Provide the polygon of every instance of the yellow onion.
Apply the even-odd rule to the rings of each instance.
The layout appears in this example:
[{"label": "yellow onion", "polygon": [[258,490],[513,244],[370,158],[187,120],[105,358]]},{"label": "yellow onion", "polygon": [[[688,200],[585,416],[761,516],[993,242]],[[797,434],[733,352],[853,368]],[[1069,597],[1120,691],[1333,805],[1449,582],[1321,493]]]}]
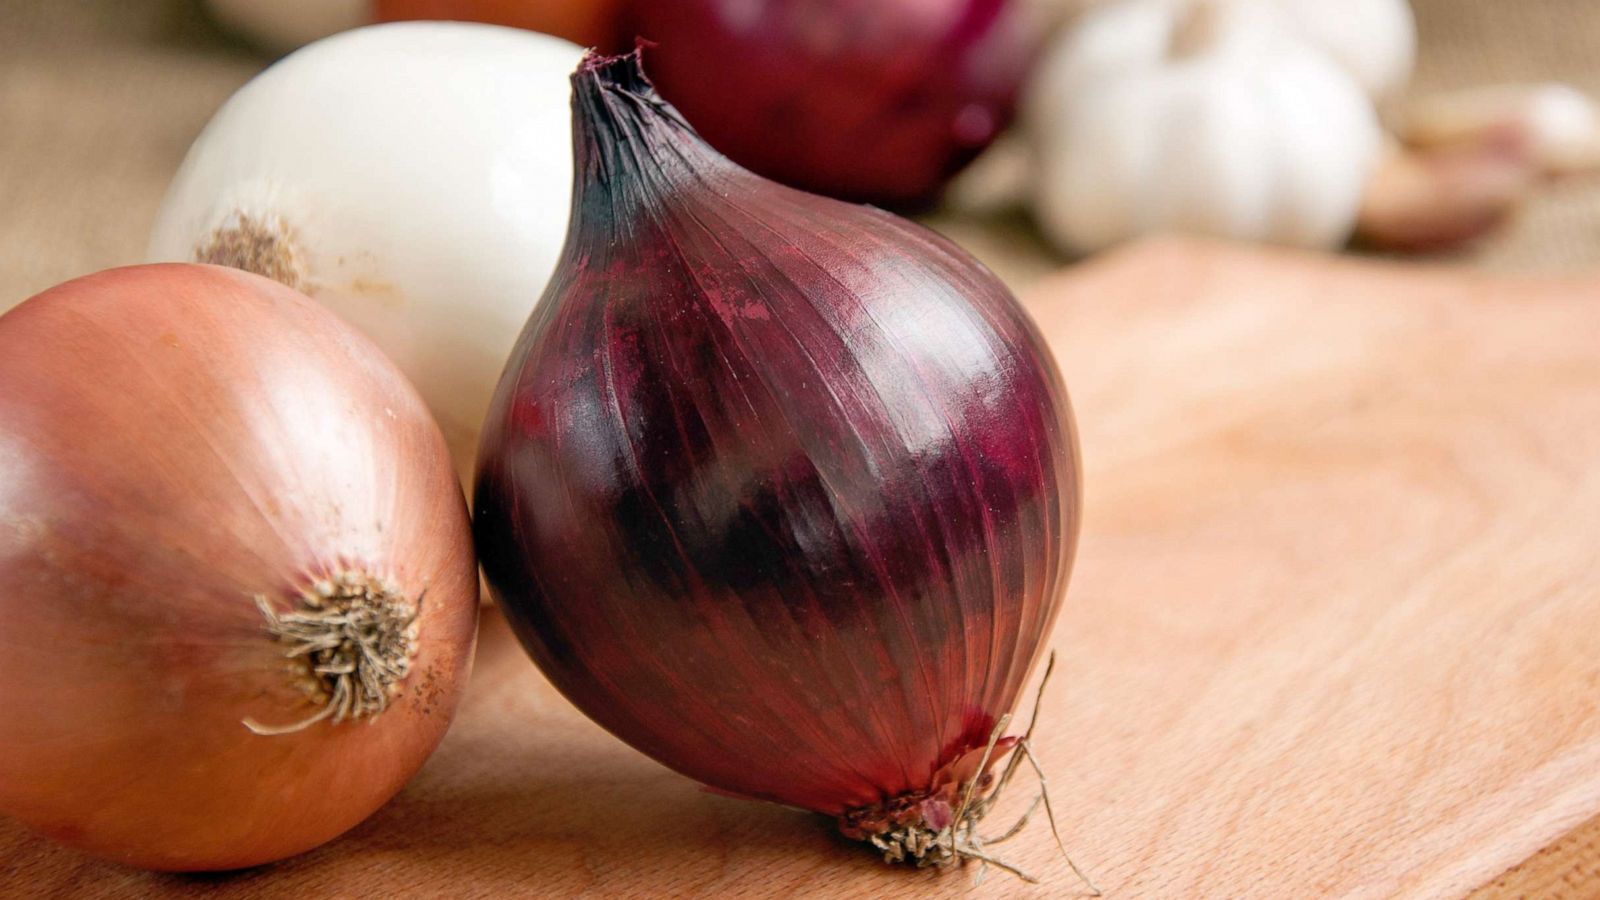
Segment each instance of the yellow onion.
[{"label": "yellow onion", "polygon": [[477,611],[477,583],[466,510],[442,436],[415,391],[370,342],[310,299],[263,277],[212,266],[152,265],[107,271],[53,288],[0,317],[0,811],[54,838],[107,858],[158,870],[221,870],[275,860],[321,844],[363,820],[410,779],[445,733],[470,666]]}]

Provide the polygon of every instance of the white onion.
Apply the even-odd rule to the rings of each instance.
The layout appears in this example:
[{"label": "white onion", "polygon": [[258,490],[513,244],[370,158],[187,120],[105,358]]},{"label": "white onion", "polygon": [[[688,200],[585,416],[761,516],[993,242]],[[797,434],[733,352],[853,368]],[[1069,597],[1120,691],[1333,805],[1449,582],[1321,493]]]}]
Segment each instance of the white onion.
[{"label": "white onion", "polygon": [[226,103],[190,149],[157,217],[148,253],[150,261],[208,261],[245,267],[302,289],[369,334],[414,382],[437,417],[461,472],[470,471],[479,427],[506,356],[553,269],[565,235],[571,189],[569,76],[582,56],[579,47],[545,35],[488,25],[412,22],[364,27],[309,45],[255,78]]},{"label": "white onion", "polygon": [[371,0],[206,0],[212,14],[221,24],[270,50],[287,51],[343,30],[357,27],[371,20]]}]

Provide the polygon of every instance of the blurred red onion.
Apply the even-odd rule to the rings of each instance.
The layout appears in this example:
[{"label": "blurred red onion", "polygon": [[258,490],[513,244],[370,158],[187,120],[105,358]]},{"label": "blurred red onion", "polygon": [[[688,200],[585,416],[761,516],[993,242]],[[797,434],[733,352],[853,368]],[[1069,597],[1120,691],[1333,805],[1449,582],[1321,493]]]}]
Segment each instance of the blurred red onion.
[{"label": "blurred red onion", "polygon": [[660,45],[651,55],[652,75],[662,93],[714,147],[758,174],[815,192],[905,209],[931,204],[945,183],[994,139],[1010,120],[1018,89],[1033,52],[1024,3],[1001,0],[634,0],[633,25],[640,36]]}]

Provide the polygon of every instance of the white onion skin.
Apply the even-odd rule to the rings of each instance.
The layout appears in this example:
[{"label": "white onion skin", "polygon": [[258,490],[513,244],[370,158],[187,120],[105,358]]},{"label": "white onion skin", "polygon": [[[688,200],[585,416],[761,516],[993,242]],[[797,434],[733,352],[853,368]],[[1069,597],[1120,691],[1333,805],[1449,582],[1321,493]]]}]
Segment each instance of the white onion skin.
[{"label": "white onion skin", "polygon": [[239,263],[204,253],[216,233],[240,213],[284,231],[295,252],[289,276],[255,268],[306,292],[372,337],[420,390],[445,434],[463,478],[471,471],[481,422],[511,346],[547,283],[564,241],[571,197],[570,76],[582,50],[558,38],[499,26],[451,22],[404,22],[365,27],[327,38],[290,55],[245,85],[221,108],[193,145],[169,189],[152,231],[147,261]]},{"label": "white onion skin", "polygon": [[[469,672],[476,628],[477,580],[465,506],[442,439],[416,393],[372,344],[310,300],[267,279],[220,267],[166,265],[110,270],[53,288],[0,317],[0,597],[0,811],[88,853],[153,870],[224,870],[277,860],[319,845],[359,823],[403,786],[443,737]],[[316,712],[252,600],[260,593],[285,610],[312,580],[349,567],[390,578],[413,600],[425,590],[412,669],[389,708],[368,718],[272,736],[254,734],[242,720],[288,725]]]}]

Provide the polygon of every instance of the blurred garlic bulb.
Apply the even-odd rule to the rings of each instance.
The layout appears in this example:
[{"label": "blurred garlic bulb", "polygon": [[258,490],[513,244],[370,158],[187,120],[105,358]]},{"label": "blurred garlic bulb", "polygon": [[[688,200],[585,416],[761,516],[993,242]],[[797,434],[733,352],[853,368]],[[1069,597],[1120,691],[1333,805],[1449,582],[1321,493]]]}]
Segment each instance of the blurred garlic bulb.
[{"label": "blurred garlic bulb", "polygon": [[1375,100],[1392,99],[1408,83],[1415,63],[1417,37],[1414,17],[1407,0],[1273,0],[1285,10],[1290,20],[1303,38],[1325,51],[1347,70]]},{"label": "blurred garlic bulb", "polygon": [[1259,0],[1128,0],[1094,8],[1065,33],[1042,63],[1024,107],[1025,123],[1037,166],[1036,212],[1046,231],[1064,250],[1086,253],[1151,232],[1175,231],[1311,247],[1337,247],[1350,235],[1366,183],[1381,149],[1381,132],[1372,102],[1352,75],[1300,36],[1284,10]]},{"label": "blurred garlic bulb", "polygon": [[[1408,83],[1414,66],[1417,48],[1415,17],[1407,0],[1256,0],[1279,8],[1286,16],[1286,22],[1306,41],[1325,51],[1350,72],[1371,96],[1378,100],[1391,100]],[[1096,7],[1114,4],[1119,0],[1026,0],[1037,18],[1053,26],[1070,23],[1073,19]]]}]

